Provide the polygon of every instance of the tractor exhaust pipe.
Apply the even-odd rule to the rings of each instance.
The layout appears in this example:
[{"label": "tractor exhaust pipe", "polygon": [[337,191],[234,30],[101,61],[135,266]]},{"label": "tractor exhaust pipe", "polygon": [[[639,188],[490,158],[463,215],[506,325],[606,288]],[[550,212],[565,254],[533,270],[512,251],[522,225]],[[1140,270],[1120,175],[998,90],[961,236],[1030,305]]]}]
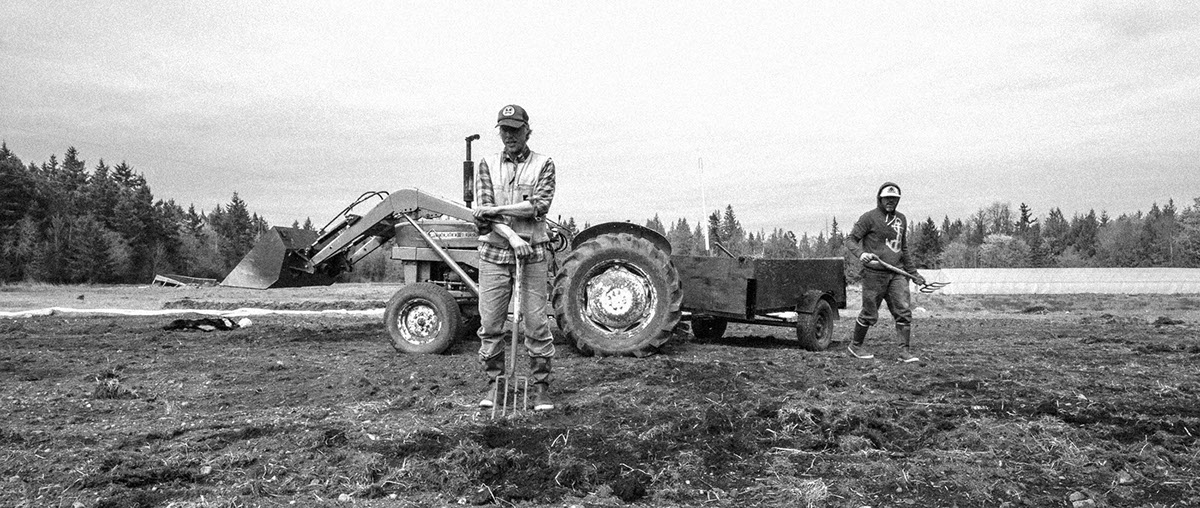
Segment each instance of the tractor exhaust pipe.
[{"label": "tractor exhaust pipe", "polygon": [[474,199],[474,171],[475,167],[471,154],[471,145],[472,141],[480,139],[480,134],[475,134],[465,138],[466,145],[465,150],[465,159],[463,163],[463,199],[466,207],[471,209]]}]

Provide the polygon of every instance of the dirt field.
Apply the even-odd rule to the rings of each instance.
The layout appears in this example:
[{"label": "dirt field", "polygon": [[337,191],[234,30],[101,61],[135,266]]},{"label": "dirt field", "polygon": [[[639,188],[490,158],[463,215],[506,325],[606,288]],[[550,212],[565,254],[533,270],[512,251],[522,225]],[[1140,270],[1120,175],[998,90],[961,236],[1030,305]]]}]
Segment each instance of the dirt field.
[{"label": "dirt field", "polygon": [[[586,357],[560,343],[553,387],[559,410],[495,421],[474,409],[484,384],[473,354],[478,342],[463,341],[441,356],[396,355],[377,316],[254,316],[252,326],[230,331],[164,331],[176,316],[118,317],[65,315],[0,320],[0,475],[0,505],[109,507],[360,506],[826,506],[837,507],[1200,506],[1200,296],[920,297],[915,338],[922,361],[906,364],[891,360],[887,320],[869,338],[884,360],[850,359],[839,345],[824,354],[800,350],[788,329],[737,325],[719,342],[697,343],[683,325],[662,354],[641,359]],[[340,285],[332,288],[258,291],[211,288],[0,286],[0,311],[47,307],[368,309],[382,306],[396,285]],[[836,329],[845,338],[856,309],[846,309]]]}]

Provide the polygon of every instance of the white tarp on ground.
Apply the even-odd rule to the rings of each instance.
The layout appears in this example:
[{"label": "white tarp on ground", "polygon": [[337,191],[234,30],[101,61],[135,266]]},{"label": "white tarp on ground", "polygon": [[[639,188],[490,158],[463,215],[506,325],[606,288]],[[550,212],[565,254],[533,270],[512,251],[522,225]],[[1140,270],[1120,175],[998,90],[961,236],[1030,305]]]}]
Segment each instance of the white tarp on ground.
[{"label": "white tarp on ground", "polygon": [[184,314],[198,314],[232,318],[237,317],[272,315],[301,315],[382,317],[385,309],[347,310],[281,310],[254,308],[242,308],[230,310],[184,309],[156,310],[118,309],[86,309],[59,307],[47,308],[22,311],[0,311],[0,318],[28,318],[32,317],[70,314],[77,315],[143,316],[160,316]]},{"label": "white tarp on ground", "polygon": [[1200,269],[1174,268],[983,268],[979,269],[952,269],[920,270],[921,275],[930,281],[951,283],[937,292],[944,294],[1072,294],[1102,293],[1109,294],[1200,294]]}]

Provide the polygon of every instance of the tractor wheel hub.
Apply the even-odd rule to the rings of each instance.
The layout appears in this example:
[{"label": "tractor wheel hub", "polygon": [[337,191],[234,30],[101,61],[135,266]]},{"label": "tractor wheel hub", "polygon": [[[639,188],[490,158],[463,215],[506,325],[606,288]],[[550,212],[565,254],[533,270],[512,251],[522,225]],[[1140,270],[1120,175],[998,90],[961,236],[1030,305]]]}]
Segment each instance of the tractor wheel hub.
[{"label": "tractor wheel hub", "polygon": [[586,293],[587,301],[587,317],[595,323],[605,328],[618,331],[632,328],[641,322],[652,310],[651,290],[648,281],[643,277],[621,266],[612,266],[588,281]]}]

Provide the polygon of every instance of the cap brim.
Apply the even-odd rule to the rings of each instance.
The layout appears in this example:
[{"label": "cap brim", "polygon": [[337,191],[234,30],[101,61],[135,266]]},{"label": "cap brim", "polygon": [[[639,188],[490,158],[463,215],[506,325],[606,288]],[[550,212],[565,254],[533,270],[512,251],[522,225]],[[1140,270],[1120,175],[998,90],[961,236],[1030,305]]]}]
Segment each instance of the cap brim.
[{"label": "cap brim", "polygon": [[526,125],[526,122],[520,120],[512,119],[504,119],[498,121],[497,126],[503,126],[515,128],[518,128]]}]

